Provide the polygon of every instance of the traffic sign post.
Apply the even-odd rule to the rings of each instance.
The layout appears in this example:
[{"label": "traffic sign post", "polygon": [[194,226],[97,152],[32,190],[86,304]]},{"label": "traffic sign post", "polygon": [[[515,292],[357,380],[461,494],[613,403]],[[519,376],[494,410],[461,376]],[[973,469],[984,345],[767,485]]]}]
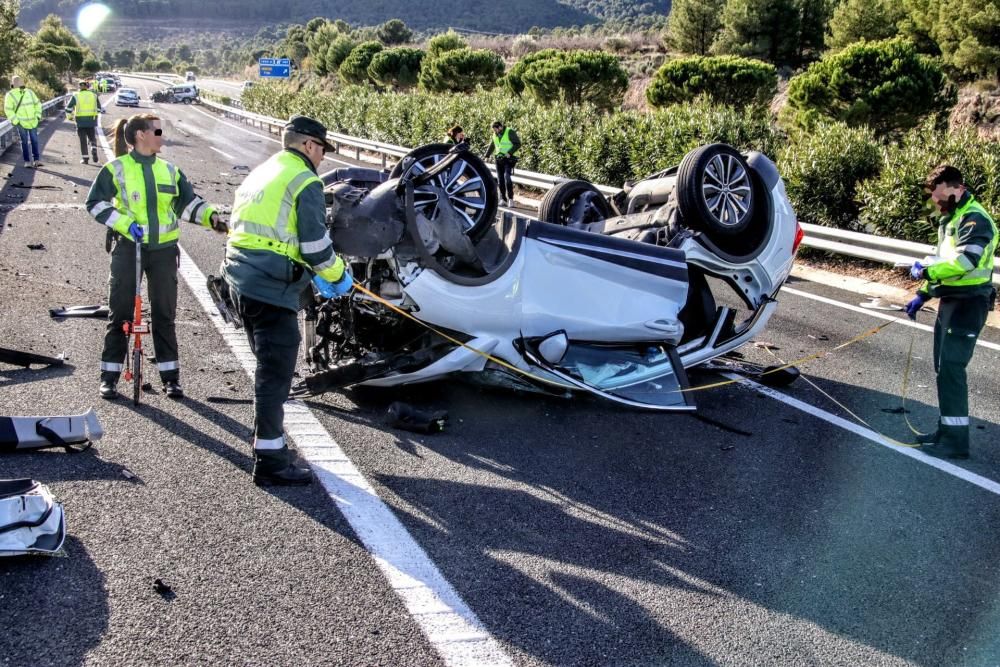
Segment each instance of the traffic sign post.
[{"label": "traffic sign post", "polygon": [[259,58],[259,76],[262,78],[288,78],[290,74],[291,63],[289,58]]}]

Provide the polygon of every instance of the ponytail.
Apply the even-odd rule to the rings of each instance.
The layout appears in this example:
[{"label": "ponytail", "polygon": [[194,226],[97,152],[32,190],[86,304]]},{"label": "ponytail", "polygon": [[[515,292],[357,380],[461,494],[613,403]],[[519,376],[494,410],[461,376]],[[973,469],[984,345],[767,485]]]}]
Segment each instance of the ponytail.
[{"label": "ponytail", "polygon": [[111,130],[113,141],[113,151],[115,156],[119,157],[126,154],[128,151],[127,143],[125,137],[125,127],[128,121],[124,118],[116,121]]},{"label": "ponytail", "polygon": [[136,132],[152,129],[152,121],[159,120],[158,117],[152,114],[137,114],[125,119],[120,119],[113,125],[112,132],[114,145],[113,146],[115,156],[119,157],[128,153],[130,146],[134,147],[136,139]]}]

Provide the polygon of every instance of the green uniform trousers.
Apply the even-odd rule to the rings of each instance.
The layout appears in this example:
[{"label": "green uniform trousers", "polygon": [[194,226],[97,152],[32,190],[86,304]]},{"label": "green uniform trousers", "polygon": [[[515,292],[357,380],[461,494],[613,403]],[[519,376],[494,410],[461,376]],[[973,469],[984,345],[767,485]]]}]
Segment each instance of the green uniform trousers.
[{"label": "green uniform trousers", "polygon": [[969,445],[969,412],[968,389],[966,368],[972,358],[979,334],[985,324],[989,308],[989,296],[971,295],[967,297],[946,296],[940,299],[939,308],[934,330],[934,364],[937,375],[937,384],[940,415],[938,443],[967,453]]},{"label": "green uniform trousers", "polygon": [[[179,250],[176,245],[150,250],[142,249],[142,268],[146,281],[149,298],[149,309],[157,369],[163,382],[179,379],[178,349],[175,327],[175,319],[177,304],[177,278]],[[135,243],[119,235],[116,240],[111,255],[111,266],[109,282],[109,308],[110,312],[101,360],[102,379],[118,380],[128,351],[128,339],[123,330],[123,323],[133,320],[135,288]]]},{"label": "green uniform trousers", "polygon": [[230,284],[236,306],[243,323],[251,349],[256,357],[255,383],[255,448],[267,448],[270,441],[273,445],[283,437],[283,405],[288,398],[295,370],[301,337],[297,312],[238,295]]}]

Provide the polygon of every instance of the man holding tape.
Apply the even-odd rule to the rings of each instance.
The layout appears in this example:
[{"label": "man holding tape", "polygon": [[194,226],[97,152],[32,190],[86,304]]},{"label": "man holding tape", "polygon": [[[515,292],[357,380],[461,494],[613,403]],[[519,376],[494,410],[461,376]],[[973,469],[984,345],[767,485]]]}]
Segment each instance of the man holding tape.
[{"label": "man holding tape", "polygon": [[255,375],[254,482],[259,485],[294,485],[311,483],[311,471],[295,464],[283,434],[283,405],[288,397],[297,360],[300,336],[297,314],[304,289],[309,289],[310,277],[318,292],[328,298],[348,293],[354,283],[342,260],[335,254],[326,226],[326,209],[322,181],[316,174],[326,152],[335,148],[326,140],[326,129],[320,122],[305,116],[293,116],[283,129],[283,149],[251,172],[237,190],[230,223],[232,227],[222,271],[246,331],[251,348],[257,360]]},{"label": "man holding tape", "polygon": [[962,459],[969,458],[969,412],[966,368],[973,355],[978,337],[995,302],[996,291],[992,284],[994,257],[998,240],[997,228],[994,220],[966,187],[961,172],[952,165],[940,165],[925,180],[925,191],[940,212],[937,255],[929,260],[913,263],[910,276],[923,282],[915,298],[907,304],[906,311],[912,320],[929,298],[936,297],[940,299],[934,331],[934,362],[937,378],[940,418],[936,432],[917,438],[922,451],[936,457]]}]

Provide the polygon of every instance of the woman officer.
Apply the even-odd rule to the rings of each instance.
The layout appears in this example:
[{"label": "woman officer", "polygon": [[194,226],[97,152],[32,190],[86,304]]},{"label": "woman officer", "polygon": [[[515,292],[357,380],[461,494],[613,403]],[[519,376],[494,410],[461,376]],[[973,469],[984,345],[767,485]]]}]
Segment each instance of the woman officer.
[{"label": "woman officer", "polygon": [[101,358],[100,396],[111,400],[118,395],[116,387],[127,352],[127,339],[122,326],[133,317],[136,272],[135,261],[135,241],[142,244],[141,263],[147,280],[156,363],[167,396],[174,399],[184,398],[179,381],[178,349],[174,324],[177,304],[177,286],[179,222],[183,220],[209,227],[223,234],[228,230],[212,206],[196,194],[184,174],[172,164],[156,156],[163,148],[163,132],[159,117],[149,114],[138,114],[117,122],[113,128],[115,158],[104,166],[91,187],[86,205],[89,212],[97,221],[107,226],[112,243],[109,288],[110,315]]}]

